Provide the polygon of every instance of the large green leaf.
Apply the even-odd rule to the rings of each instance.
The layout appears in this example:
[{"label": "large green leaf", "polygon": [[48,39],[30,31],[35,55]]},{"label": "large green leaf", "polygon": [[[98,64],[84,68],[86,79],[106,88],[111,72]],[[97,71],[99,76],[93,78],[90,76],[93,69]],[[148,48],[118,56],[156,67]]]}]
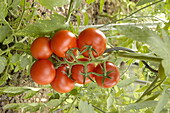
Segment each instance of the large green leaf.
[{"label": "large green leaf", "polygon": [[5,67],[7,64],[6,58],[2,56],[0,56],[0,73],[2,73],[4,71]]},{"label": "large green leaf", "polygon": [[167,104],[170,97],[170,95],[166,92],[168,92],[166,87],[165,89],[164,87],[164,89],[159,101],[158,102],[154,111],[154,113],[160,113],[161,110],[162,112],[162,110],[166,104]]},{"label": "large green leaf", "polygon": [[79,109],[81,113],[87,113],[88,110],[88,113],[96,113],[94,111],[94,107],[93,109],[92,105],[88,104],[87,101],[84,101],[80,100],[79,105]]},{"label": "large green leaf", "polygon": [[2,43],[6,37],[11,35],[12,33],[11,29],[7,26],[2,26],[0,29],[0,43]]},{"label": "large green leaf", "polygon": [[1,0],[0,3],[0,19],[2,19],[2,20],[6,17],[8,12],[7,8],[7,4],[3,1],[5,0]]},{"label": "large green leaf", "polygon": [[2,91],[5,93],[9,93],[16,94],[26,92],[24,91],[28,90],[23,87],[7,87]]},{"label": "large green leaf", "polygon": [[[169,75],[170,77],[170,69],[169,71],[170,67],[169,63],[170,61],[170,39],[168,35],[164,35],[164,37],[160,37],[156,34],[157,33],[153,31],[146,27],[140,28],[135,26],[129,25],[127,26],[123,25],[121,26],[117,26],[119,32],[122,34],[126,35],[126,36],[135,40],[143,42],[149,45],[152,51],[154,51],[157,55],[163,59],[162,61],[162,65],[165,70],[166,75]],[[166,34],[165,31],[164,34]]]},{"label": "large green leaf", "polygon": [[136,76],[134,77],[120,81],[117,85],[119,87],[124,87],[129,85],[137,80],[137,77]]},{"label": "large green leaf", "polygon": [[137,110],[140,109],[152,107],[156,107],[155,106],[157,103],[157,101],[150,100],[148,101],[140,102],[138,103],[130,104],[126,106],[126,110],[135,109]]},{"label": "large green leaf", "polygon": [[39,0],[40,3],[45,7],[49,9],[51,9],[56,6],[60,7],[69,3],[71,1],[69,0]]},{"label": "large green leaf", "polygon": [[140,0],[137,4],[137,6],[143,5],[150,2],[157,1],[155,0]]},{"label": "large green leaf", "polygon": [[34,24],[29,25],[24,28],[23,29],[18,31],[17,33],[16,31],[16,35],[29,36],[38,36],[47,35],[47,34],[59,29],[63,28],[64,26],[65,28],[65,18],[62,16],[58,14],[54,14],[52,15],[50,20],[42,20],[38,21]]}]

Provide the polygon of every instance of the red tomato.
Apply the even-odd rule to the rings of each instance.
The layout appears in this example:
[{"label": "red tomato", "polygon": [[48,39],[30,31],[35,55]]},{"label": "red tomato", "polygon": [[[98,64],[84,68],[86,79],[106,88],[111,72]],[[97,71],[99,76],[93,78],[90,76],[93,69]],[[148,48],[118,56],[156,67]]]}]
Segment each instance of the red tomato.
[{"label": "red tomato", "polygon": [[32,44],[31,47],[31,54],[34,58],[39,59],[47,59],[51,56],[52,52],[52,50],[51,50],[49,42],[50,42],[49,38],[45,37],[40,37],[36,39],[35,39]]},{"label": "red tomato", "polygon": [[55,69],[53,64],[48,60],[37,60],[32,66],[30,72],[32,80],[38,84],[43,85],[44,85],[48,84],[52,82],[55,76]]},{"label": "red tomato", "polygon": [[74,48],[78,47],[77,46],[77,40],[74,34],[71,32],[67,30],[63,30],[56,32],[52,39],[51,40],[51,48],[52,50],[57,56],[62,57],[66,57],[66,53],[69,49]]},{"label": "red tomato", "polygon": [[[104,34],[99,30],[95,28],[88,28],[86,29],[80,33],[77,40],[78,45],[78,49],[79,47],[82,52],[86,47],[83,46],[88,45],[92,46],[92,48],[97,52],[92,51],[94,57],[97,57],[104,53],[104,52],[106,49],[106,38]],[[89,51],[87,51],[82,54],[86,57],[89,57]]]},{"label": "red tomato", "polygon": [[[111,77],[111,79],[109,78],[105,78],[103,85],[102,82],[103,77],[101,76],[96,76],[95,74],[95,79],[98,85],[105,88],[109,88],[112,87],[117,84],[120,78],[120,74],[118,69],[114,64],[110,62],[106,62],[106,68],[107,72],[112,71],[114,72],[112,72],[107,76]],[[98,73],[99,74],[103,74],[104,73],[102,67],[103,69],[103,64],[101,63],[102,64],[98,64],[96,68],[95,67],[94,72]]]},{"label": "red tomato", "polygon": [[65,73],[66,73],[66,67],[64,66],[60,66],[56,71],[56,75],[55,79],[51,82],[51,85],[53,89],[60,93],[66,93],[71,91],[74,87],[74,81],[69,78]]},{"label": "red tomato", "polygon": [[[77,83],[82,84],[83,84],[84,76],[85,75],[80,74],[86,72],[84,70],[84,66],[80,64],[76,64],[78,65],[73,65],[72,68],[72,75],[71,76]],[[87,65],[87,70],[88,68],[87,72],[93,72],[93,71],[95,67],[93,63],[91,63]],[[92,81],[90,79],[86,77],[85,82],[86,85],[88,83]],[[88,59],[86,58],[83,58],[79,59],[79,61],[88,61]],[[89,77],[93,79],[94,78],[93,74],[88,75]]]}]

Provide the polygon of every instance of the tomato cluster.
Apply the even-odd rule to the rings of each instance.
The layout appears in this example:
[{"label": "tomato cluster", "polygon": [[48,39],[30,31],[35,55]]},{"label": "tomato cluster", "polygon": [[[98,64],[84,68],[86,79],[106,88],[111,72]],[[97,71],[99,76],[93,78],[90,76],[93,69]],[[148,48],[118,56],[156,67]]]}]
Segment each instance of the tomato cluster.
[{"label": "tomato cluster", "polygon": [[[106,38],[104,34],[99,30],[95,28],[87,28],[79,34],[78,38],[71,32],[67,30],[61,30],[55,33],[53,37],[51,39],[46,37],[40,37],[34,40],[31,46],[31,55],[37,60],[32,66],[30,72],[32,80],[38,84],[43,85],[45,85],[50,84],[54,90],[55,90],[60,93],[66,93],[70,91],[74,88],[75,83],[82,84],[86,84],[91,82],[94,81],[100,86],[104,88],[108,88],[112,87],[117,84],[120,78],[119,70],[118,69],[114,64],[108,61],[103,61],[99,60],[103,63],[98,63],[96,59],[103,54],[106,49]],[[76,58],[80,56],[83,58]],[[78,54],[79,52],[79,56],[75,56]]]}]

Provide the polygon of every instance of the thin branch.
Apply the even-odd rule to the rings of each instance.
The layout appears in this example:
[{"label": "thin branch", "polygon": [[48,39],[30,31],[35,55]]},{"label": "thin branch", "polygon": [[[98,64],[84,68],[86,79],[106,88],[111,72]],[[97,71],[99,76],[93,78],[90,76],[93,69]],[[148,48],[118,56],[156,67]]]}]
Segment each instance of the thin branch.
[{"label": "thin branch", "polygon": [[106,24],[105,24],[102,26],[96,27],[99,28],[100,28],[108,25],[112,23],[113,23],[127,19],[129,17],[130,17],[136,13],[146,8],[156,4],[163,1],[164,0],[160,0],[158,1],[153,3],[145,6],[137,10],[123,18],[116,20],[114,20]]},{"label": "thin branch", "polygon": [[66,25],[69,21],[72,13],[72,8],[74,1],[75,0],[71,0],[70,3],[68,13],[66,20]]}]

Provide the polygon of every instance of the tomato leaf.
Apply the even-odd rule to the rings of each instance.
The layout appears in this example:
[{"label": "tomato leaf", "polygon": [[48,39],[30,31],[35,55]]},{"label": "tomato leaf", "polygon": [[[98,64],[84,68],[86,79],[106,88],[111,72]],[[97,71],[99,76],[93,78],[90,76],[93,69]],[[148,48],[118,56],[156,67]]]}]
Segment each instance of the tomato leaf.
[{"label": "tomato leaf", "polygon": [[94,2],[96,0],[86,0],[86,3],[90,4]]},{"label": "tomato leaf", "polygon": [[7,15],[8,14],[7,5],[4,0],[1,0],[0,3],[0,19],[2,19],[3,20]]},{"label": "tomato leaf", "polygon": [[41,4],[48,9],[51,9],[56,6],[60,7],[64,5],[69,4],[70,0],[39,0],[40,4]]},{"label": "tomato leaf", "polygon": [[32,97],[37,94],[38,91],[34,91],[30,90],[28,91],[27,91],[23,98],[26,99],[28,99]]},{"label": "tomato leaf", "polygon": [[19,61],[20,57],[20,55],[18,54],[14,54],[11,58],[10,62],[13,63],[15,63]]},{"label": "tomato leaf", "polygon": [[65,18],[62,16],[58,14],[54,14],[52,15],[50,20],[41,20],[36,22],[36,23],[29,25],[15,33],[16,35],[31,36],[36,36],[34,37],[46,35],[52,33],[50,32],[54,32],[56,30],[66,27],[65,24]]},{"label": "tomato leaf", "polygon": [[4,84],[5,84],[8,79],[8,74],[4,74],[4,75],[0,77],[0,86]]},{"label": "tomato leaf", "polygon": [[27,66],[31,64],[31,62],[27,55],[23,57],[20,57],[21,61],[20,60],[20,65],[22,68],[26,68]]},{"label": "tomato leaf", "polygon": [[167,104],[170,97],[168,93],[166,92],[168,92],[167,88],[164,88],[164,89],[160,98],[160,99],[157,104],[153,113],[160,113],[161,110],[162,112],[162,110],[166,104]]},{"label": "tomato leaf", "polygon": [[163,69],[164,67],[165,73],[166,75],[170,76],[170,69],[169,71],[170,67],[169,63],[170,61],[170,43],[169,45],[170,41],[170,37],[165,33],[167,32],[163,31],[163,37],[159,37],[156,33],[156,32],[153,31],[146,27],[141,28],[134,26],[130,25],[126,26],[127,25],[123,25],[121,26],[117,26],[119,32],[125,35],[130,38],[134,39],[134,40],[143,42],[149,45],[152,51],[154,51],[157,55],[163,59],[161,63],[162,63]]},{"label": "tomato leaf", "polygon": [[89,21],[89,17],[87,13],[85,13],[87,12],[83,13],[84,19],[84,25],[88,25]]},{"label": "tomato leaf", "polygon": [[155,107],[155,104],[157,104],[157,101],[149,100],[150,101],[146,101],[137,103],[130,104],[126,106],[126,110],[134,109],[138,110],[139,109],[153,107]]},{"label": "tomato leaf", "polygon": [[5,39],[7,37],[11,35],[12,33],[11,29],[7,26],[2,26],[0,29],[1,33],[0,31],[0,43],[2,43]]},{"label": "tomato leaf", "polygon": [[140,0],[137,4],[136,6],[145,5],[143,4],[149,3],[157,0]]},{"label": "tomato leaf", "polygon": [[53,108],[51,107],[56,107],[60,102],[60,100],[58,99],[53,99],[49,101],[46,103],[47,106]]},{"label": "tomato leaf", "polygon": [[0,66],[1,64],[0,68],[0,72],[1,74],[4,70],[7,64],[7,61],[5,57],[1,56],[0,57]]},{"label": "tomato leaf", "polygon": [[7,104],[2,108],[5,109],[18,109],[21,103],[13,103],[9,104]]},{"label": "tomato leaf", "polygon": [[135,82],[137,79],[137,77],[135,76],[128,79],[122,80],[116,85],[120,88],[123,87],[130,85],[130,84]]},{"label": "tomato leaf", "polygon": [[105,1],[106,0],[100,0],[100,10],[99,8],[100,12],[101,14],[103,12],[103,8]]},{"label": "tomato leaf", "polygon": [[2,91],[5,93],[10,93],[15,94],[22,93],[26,91],[27,90],[22,87],[7,87]]},{"label": "tomato leaf", "polygon": [[93,109],[92,105],[88,104],[87,101],[84,101],[80,100],[79,105],[79,109],[81,112],[82,113],[87,113],[88,110],[88,113],[96,113],[94,111],[94,107]]}]

